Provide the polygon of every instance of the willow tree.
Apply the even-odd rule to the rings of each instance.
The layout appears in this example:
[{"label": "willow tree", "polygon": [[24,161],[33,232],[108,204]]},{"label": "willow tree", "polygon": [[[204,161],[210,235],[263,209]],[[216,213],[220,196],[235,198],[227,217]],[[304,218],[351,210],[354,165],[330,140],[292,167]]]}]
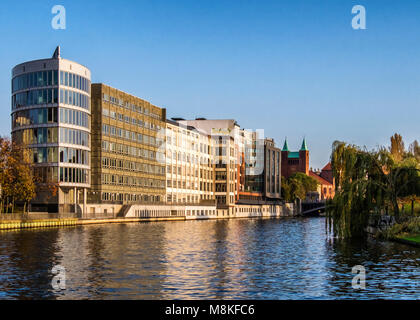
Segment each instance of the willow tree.
[{"label": "willow tree", "polygon": [[333,226],[334,234],[339,237],[346,237],[363,236],[371,213],[382,213],[387,210],[388,206],[392,207],[394,215],[398,218],[400,213],[398,203],[400,198],[411,192],[418,192],[415,186],[419,184],[418,163],[414,157],[401,159],[384,148],[369,152],[361,149],[356,146],[337,141],[333,145],[331,160],[336,186],[336,193],[328,208],[328,223]]}]

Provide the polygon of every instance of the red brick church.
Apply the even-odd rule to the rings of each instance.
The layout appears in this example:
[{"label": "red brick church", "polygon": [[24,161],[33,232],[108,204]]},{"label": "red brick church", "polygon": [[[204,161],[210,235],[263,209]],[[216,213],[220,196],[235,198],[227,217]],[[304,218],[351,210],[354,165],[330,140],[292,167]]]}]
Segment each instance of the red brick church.
[{"label": "red brick church", "polygon": [[290,151],[288,145],[286,138],[282,151],[281,164],[281,175],[286,179],[295,173],[298,172],[304,173],[318,181],[319,184],[318,191],[321,200],[335,197],[334,196],[334,192],[335,188],[331,165],[329,162],[321,171],[312,171],[309,167],[309,151],[306,143],[306,139],[304,137],[301,147],[299,151]]}]

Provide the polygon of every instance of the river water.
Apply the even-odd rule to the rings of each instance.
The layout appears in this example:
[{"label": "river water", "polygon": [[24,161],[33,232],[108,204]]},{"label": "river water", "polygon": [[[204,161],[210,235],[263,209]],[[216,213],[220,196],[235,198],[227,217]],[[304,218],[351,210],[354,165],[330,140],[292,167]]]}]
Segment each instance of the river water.
[{"label": "river water", "polygon": [[[0,299],[268,299],[420,299],[420,249],[397,243],[376,241],[371,239],[366,241],[338,241],[326,235],[324,218],[290,219],[284,219],[164,222],[99,225],[17,231],[5,231],[0,233]],[[352,267],[356,265],[362,265],[366,271],[366,289],[352,289]],[[51,269],[59,264],[65,268],[65,289],[53,289],[51,284],[54,276]]]}]

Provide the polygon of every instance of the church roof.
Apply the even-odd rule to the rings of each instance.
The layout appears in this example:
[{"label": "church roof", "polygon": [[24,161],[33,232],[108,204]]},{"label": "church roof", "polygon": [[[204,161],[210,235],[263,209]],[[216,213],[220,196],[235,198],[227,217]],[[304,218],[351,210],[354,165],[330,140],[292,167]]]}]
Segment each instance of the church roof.
[{"label": "church roof", "polygon": [[322,185],[328,185],[332,186],[332,183],[331,183],[317,174],[312,171],[309,171],[309,176],[315,179]]},{"label": "church roof", "polygon": [[300,150],[303,151],[308,151],[307,144],[306,145],[306,140],[304,137],[301,148]]},{"label": "church roof", "polygon": [[321,171],[331,171],[332,169],[331,162],[328,162]]},{"label": "church roof", "polygon": [[289,152],[288,154],[288,158],[294,158],[298,159],[300,157],[299,152]]},{"label": "church roof", "polygon": [[287,141],[287,139],[285,139],[284,145],[282,151],[289,151]]}]

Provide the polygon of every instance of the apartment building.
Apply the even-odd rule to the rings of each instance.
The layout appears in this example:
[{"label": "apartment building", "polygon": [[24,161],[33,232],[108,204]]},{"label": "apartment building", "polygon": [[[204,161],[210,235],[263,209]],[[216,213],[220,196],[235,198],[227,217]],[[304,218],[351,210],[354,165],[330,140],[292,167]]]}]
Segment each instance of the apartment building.
[{"label": "apartment building", "polygon": [[168,204],[178,204],[176,203],[191,204],[208,203],[214,200],[214,172],[211,151],[211,140],[209,136],[190,126],[185,126],[174,120],[166,120],[166,184],[167,188],[166,200]]},{"label": "apartment building", "polygon": [[199,118],[194,120],[179,120],[178,123],[195,128],[204,134],[210,137],[210,158],[213,162],[214,172],[214,194],[218,208],[227,209],[232,213],[238,193],[238,152],[239,148],[238,143],[238,137],[240,128],[236,121],[231,119],[213,120],[208,120],[203,118]]},{"label": "apartment building", "polygon": [[144,203],[160,203],[165,201],[166,187],[166,167],[165,146],[166,110],[153,105],[149,102],[104,84],[92,84],[92,181],[88,199],[89,203],[116,203],[121,204]]}]

